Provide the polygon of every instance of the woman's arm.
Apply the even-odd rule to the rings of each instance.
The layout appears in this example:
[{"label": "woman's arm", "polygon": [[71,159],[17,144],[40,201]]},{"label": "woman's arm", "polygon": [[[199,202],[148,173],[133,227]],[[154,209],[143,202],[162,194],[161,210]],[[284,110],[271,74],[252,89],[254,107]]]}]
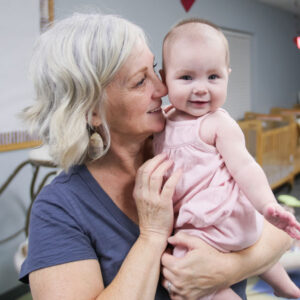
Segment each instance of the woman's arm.
[{"label": "woman's arm", "polygon": [[100,267],[98,261],[90,259],[92,260],[85,260],[72,262],[49,267],[40,269],[29,274],[29,278],[31,293],[34,300],[38,300],[73,299],[96,299],[97,295],[99,295],[104,288]]},{"label": "woman's arm", "polygon": [[159,155],[148,161],[139,169],[136,181],[134,192],[139,219],[140,234],[138,238],[131,248],[114,280],[105,289],[103,283],[100,265],[97,260],[88,260],[78,261],[41,269],[30,274],[30,284],[34,299],[109,299],[154,300],[160,273],[160,263],[161,257],[167,245],[167,239],[172,231],[173,219],[172,196],[177,182],[180,176],[179,172],[174,173],[162,187],[163,176],[173,163],[167,160],[165,155]]},{"label": "woman's arm", "polygon": [[163,254],[162,259],[163,271],[164,279],[163,284],[167,289],[167,281],[170,281],[172,285],[172,291],[171,298],[176,300],[185,299],[189,299],[193,300],[221,289],[227,287],[248,277],[262,273],[275,264],[284,252],[290,248],[292,240],[286,234],[266,221],[261,239],[256,244],[242,251],[229,253],[222,253],[213,248],[198,238],[181,233],[169,238],[169,242],[173,245],[181,245],[190,250],[184,258],[177,258],[167,253]]},{"label": "woman's arm", "polygon": [[284,232],[271,224],[267,221],[265,221],[264,228],[262,235],[260,239],[256,244],[251,247],[236,253],[231,253],[232,258],[235,263],[236,270],[232,274],[233,276],[229,282],[229,286],[241,280],[252,276],[261,274],[267,270],[276,263],[285,252],[290,249],[292,243],[292,239]]},{"label": "woman's arm", "polygon": [[160,265],[160,258],[166,246],[166,241],[162,243],[161,238],[149,237],[150,238],[139,237],[131,249],[122,265],[120,270],[115,278],[107,288],[104,288],[100,266],[98,260],[85,260],[73,262],[45,268],[32,272],[29,276],[30,286],[33,298],[34,300],[44,299],[62,299],[66,300],[71,299],[111,299],[145,299],[154,300],[159,275]]}]

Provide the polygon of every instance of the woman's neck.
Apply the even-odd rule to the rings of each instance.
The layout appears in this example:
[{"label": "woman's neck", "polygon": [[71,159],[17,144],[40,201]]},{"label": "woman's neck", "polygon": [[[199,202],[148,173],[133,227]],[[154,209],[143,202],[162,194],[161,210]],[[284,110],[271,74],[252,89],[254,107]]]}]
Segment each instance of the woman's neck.
[{"label": "woman's neck", "polygon": [[96,172],[102,170],[109,170],[114,172],[126,174],[135,177],[137,170],[143,163],[147,157],[145,157],[145,149],[146,143],[144,139],[142,142],[129,143],[128,141],[116,142],[112,137],[111,145],[110,149],[105,156],[96,161],[89,163],[89,168],[93,169]]},{"label": "woman's neck", "polygon": [[86,164],[89,170],[96,180],[119,208],[132,220],[136,223],[138,223],[138,218],[135,203],[133,197],[133,191],[137,169],[142,165],[146,158],[146,150],[148,142],[144,140],[142,143],[120,144],[113,143],[107,154],[102,158],[96,161]]}]

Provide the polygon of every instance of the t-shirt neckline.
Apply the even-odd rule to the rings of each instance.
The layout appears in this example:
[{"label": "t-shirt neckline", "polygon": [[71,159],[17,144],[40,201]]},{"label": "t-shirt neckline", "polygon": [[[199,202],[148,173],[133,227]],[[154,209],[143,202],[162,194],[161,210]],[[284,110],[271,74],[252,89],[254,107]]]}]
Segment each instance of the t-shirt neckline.
[{"label": "t-shirt neckline", "polygon": [[127,216],[113,201],[110,197],[99,184],[93,176],[85,165],[80,165],[81,171],[82,178],[96,197],[110,213],[120,225],[128,229],[132,233],[137,236],[139,235],[139,229],[138,225]]}]

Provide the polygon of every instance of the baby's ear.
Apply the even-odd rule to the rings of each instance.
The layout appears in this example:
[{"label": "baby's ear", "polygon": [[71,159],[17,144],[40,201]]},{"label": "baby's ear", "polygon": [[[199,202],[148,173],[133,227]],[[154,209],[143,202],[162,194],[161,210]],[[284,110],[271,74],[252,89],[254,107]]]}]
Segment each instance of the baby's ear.
[{"label": "baby's ear", "polygon": [[232,70],[229,66],[228,71],[229,75],[232,71]]},{"label": "baby's ear", "polygon": [[165,79],[165,73],[163,69],[161,69],[160,68],[159,73],[161,77],[162,82],[165,84],[166,84]]}]

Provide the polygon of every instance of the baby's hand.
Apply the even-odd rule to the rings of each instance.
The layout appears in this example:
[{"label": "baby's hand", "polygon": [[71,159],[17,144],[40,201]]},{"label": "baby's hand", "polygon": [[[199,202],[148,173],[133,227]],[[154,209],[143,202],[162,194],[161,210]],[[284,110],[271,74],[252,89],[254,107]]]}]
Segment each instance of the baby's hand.
[{"label": "baby's hand", "polygon": [[271,203],[273,204],[269,204],[264,207],[263,214],[266,220],[267,220],[272,224],[280,229],[284,230],[287,233],[293,238],[300,240],[300,225],[297,221],[294,215],[284,209],[283,207],[276,203]]}]

